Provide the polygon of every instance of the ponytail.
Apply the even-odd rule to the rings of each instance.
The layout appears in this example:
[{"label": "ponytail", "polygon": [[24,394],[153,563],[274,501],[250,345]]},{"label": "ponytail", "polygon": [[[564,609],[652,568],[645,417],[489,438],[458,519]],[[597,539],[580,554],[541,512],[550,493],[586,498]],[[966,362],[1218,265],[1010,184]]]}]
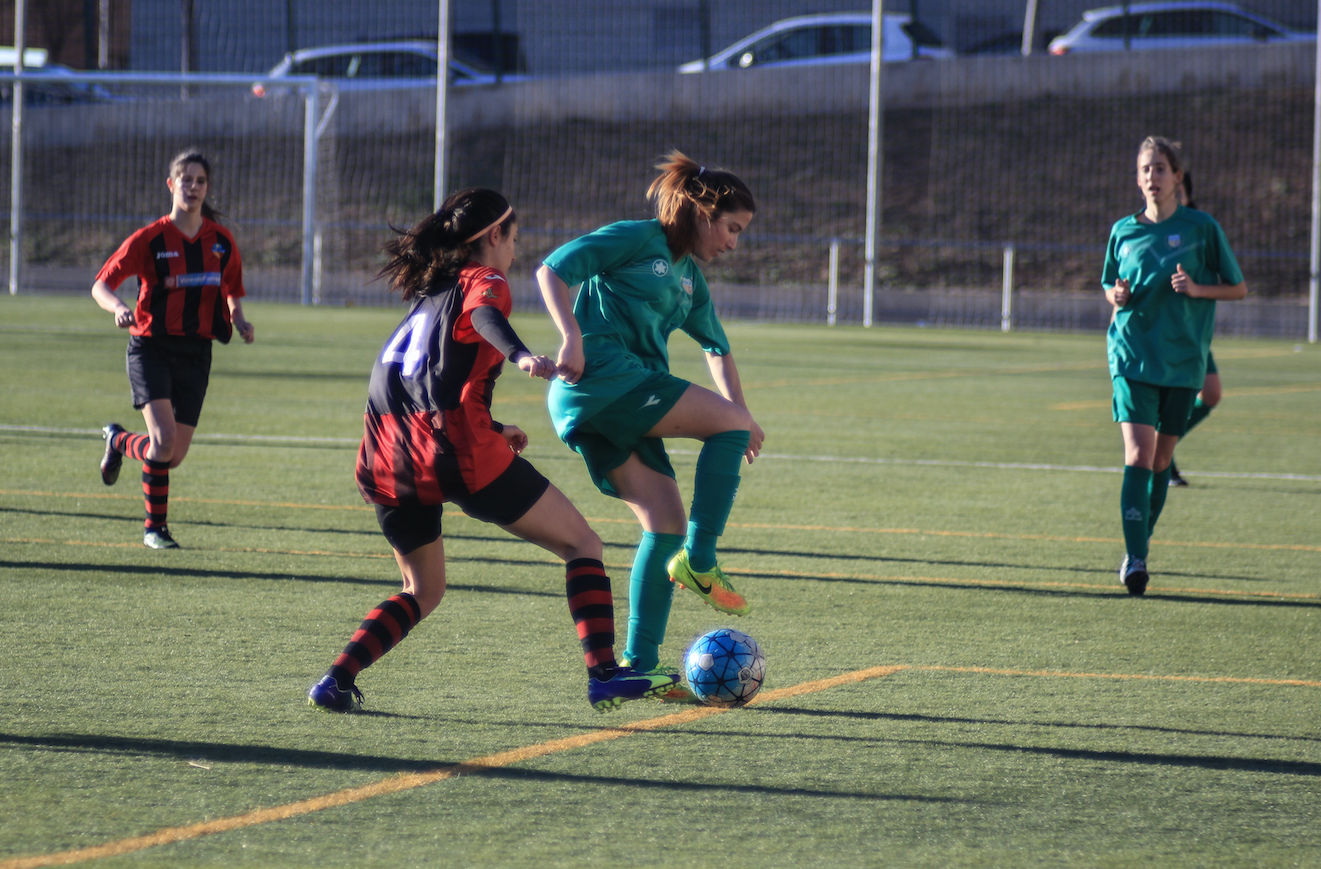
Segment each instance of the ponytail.
[{"label": "ponytail", "polygon": [[484,244],[483,238],[492,228],[501,227],[506,233],[517,220],[517,216],[505,197],[496,191],[480,188],[471,188],[453,194],[446,199],[440,209],[406,230],[390,227],[399,236],[382,247],[390,259],[376,277],[388,279],[391,289],[399,292],[406,302],[418,296],[433,294],[443,288],[444,282],[452,279]]},{"label": "ponytail", "polygon": [[663,173],[653,180],[646,192],[665,233],[673,257],[676,261],[696,249],[699,221],[712,222],[722,213],[738,211],[756,212],[756,202],[746,185],[734,174],[724,170],[704,168],[676,149],[671,151],[656,168]]}]

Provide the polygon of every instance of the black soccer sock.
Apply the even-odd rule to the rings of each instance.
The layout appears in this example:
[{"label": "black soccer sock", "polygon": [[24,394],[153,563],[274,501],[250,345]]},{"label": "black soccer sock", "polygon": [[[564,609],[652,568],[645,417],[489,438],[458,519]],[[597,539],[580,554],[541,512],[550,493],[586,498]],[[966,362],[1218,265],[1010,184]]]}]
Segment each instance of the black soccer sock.
[{"label": "black soccer sock", "polygon": [[167,525],[169,478],[170,462],[144,459],[142,481],[146,517],[145,524],[146,528],[158,528]]},{"label": "black soccer sock", "polygon": [[402,592],[389,598],[370,611],[345,648],[328,671],[342,691],[348,691],[354,684],[358,673],[379,659],[405,638],[423,617],[420,606],[410,593]]},{"label": "black soccer sock", "polygon": [[566,563],[566,593],[571,616],[575,624],[587,667],[592,676],[604,680],[611,678],[617,668],[614,651],[615,629],[612,590],[610,580],[605,572],[603,563],[595,559],[579,558]]}]

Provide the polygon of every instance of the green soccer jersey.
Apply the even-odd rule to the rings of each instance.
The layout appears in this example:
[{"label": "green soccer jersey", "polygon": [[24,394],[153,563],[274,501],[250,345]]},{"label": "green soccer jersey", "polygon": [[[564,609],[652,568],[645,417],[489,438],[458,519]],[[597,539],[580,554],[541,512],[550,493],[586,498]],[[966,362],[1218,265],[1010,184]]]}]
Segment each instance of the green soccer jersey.
[{"label": "green soccer jersey", "polygon": [[1140,222],[1136,214],[1124,218],[1112,226],[1102,277],[1103,287],[1111,287],[1120,277],[1129,281],[1132,297],[1118,310],[1108,330],[1108,357],[1111,377],[1121,377],[1158,386],[1201,388],[1206,372],[1206,360],[1214,329],[1216,302],[1209,299],[1196,299],[1174,292],[1171,279],[1180,264],[1194,282],[1201,285],[1237,284],[1245,280],[1220,225],[1206,213],[1180,206],[1170,218],[1157,224]]},{"label": "green soccer jersey", "polygon": [[726,356],[730,351],[728,340],[716,315],[705,279],[690,255],[674,261],[659,220],[615,222],[559,247],[543,261],[569,287],[582,284],[574,303],[574,314],[581,330],[586,363],[582,378],[573,385],[555,380],[548,399],[558,434],[564,439],[572,428],[657,373],[668,373],[668,337],[678,328],[693,338],[707,352]]}]

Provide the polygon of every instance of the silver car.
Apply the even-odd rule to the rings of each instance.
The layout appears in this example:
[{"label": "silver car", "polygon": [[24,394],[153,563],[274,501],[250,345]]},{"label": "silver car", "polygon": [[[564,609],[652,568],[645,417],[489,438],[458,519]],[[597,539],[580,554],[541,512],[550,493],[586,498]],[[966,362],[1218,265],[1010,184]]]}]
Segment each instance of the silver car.
[{"label": "silver car", "polygon": [[[736,69],[858,63],[870,63],[872,20],[870,11],[800,16],[779,21],[740,40],[704,61],[700,59],[680,65],[679,72],[684,73]],[[946,48],[939,37],[919,22],[915,24],[909,14],[886,14],[884,18],[883,57],[885,61],[904,61],[912,59],[940,59],[953,57],[953,52]]]},{"label": "silver car", "polygon": [[1122,6],[1093,9],[1083,13],[1083,21],[1063,35],[1051,41],[1048,52],[1058,56],[1079,52],[1159,49],[1276,42],[1316,41],[1316,34],[1296,31],[1225,2],[1156,2],[1129,4],[1127,14]]},{"label": "silver car", "polygon": [[[335,45],[301,49],[287,54],[267,75],[276,78],[294,75],[313,75],[333,80],[341,90],[376,90],[428,86],[434,87],[438,65],[438,51],[435,41],[415,40]],[[494,84],[497,76],[452,59],[448,63],[448,83],[452,86]],[[265,85],[255,84],[252,92],[259,97],[266,95],[269,89]],[[505,74],[502,78],[507,81],[523,77]]]}]

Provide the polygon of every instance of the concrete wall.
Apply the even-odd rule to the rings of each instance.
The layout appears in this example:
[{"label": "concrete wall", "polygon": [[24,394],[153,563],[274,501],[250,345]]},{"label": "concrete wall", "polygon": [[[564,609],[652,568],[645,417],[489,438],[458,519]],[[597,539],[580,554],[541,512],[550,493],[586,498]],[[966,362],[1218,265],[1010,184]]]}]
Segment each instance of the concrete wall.
[{"label": "concrete wall", "polygon": [[[869,71],[862,64],[789,70],[767,69],[700,74],[640,73],[530,80],[494,86],[452,88],[449,93],[448,123],[453,130],[541,124],[573,118],[619,121],[634,119],[700,119],[726,114],[803,114],[866,111]],[[1298,44],[1216,48],[1199,51],[1084,54],[1062,57],[974,57],[938,62],[886,64],[885,105],[889,108],[972,105],[1037,98],[1136,95],[1241,88],[1312,88],[1315,83],[1315,45]],[[25,142],[31,146],[84,144],[101,139],[140,134],[143,129],[184,130],[195,139],[215,135],[302,135],[302,99],[295,95],[257,100],[238,88],[231,94],[194,99],[69,107],[26,114]],[[425,89],[341,94],[331,123],[339,135],[381,135],[434,129],[435,90]],[[8,110],[0,110],[0,124],[8,125]]]}]

